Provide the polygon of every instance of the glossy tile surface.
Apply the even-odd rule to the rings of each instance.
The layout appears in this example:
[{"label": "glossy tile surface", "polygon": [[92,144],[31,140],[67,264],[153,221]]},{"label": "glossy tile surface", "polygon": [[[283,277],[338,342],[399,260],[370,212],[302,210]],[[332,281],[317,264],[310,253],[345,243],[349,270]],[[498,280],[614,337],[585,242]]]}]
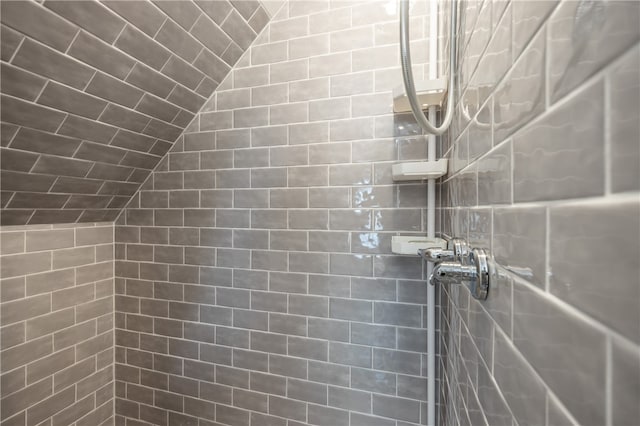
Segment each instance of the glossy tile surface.
[{"label": "glossy tile surface", "polygon": [[[215,13],[208,8],[215,2],[185,3],[137,1],[124,3],[81,0],[71,5],[64,2],[7,1],[2,3],[2,32],[20,44],[2,44],[2,125],[16,125],[19,133],[37,133],[42,144],[16,136],[2,143],[2,157],[14,158],[27,155],[52,154],[59,156],[55,165],[43,166],[47,158],[42,156],[37,167],[12,166],[6,161],[2,161],[2,171],[11,170],[16,173],[4,177],[1,187],[6,199],[16,200],[3,206],[0,222],[5,226],[32,223],[89,222],[115,219],[125,203],[160,161],[244,51],[266,24],[266,13],[258,1],[240,2],[235,6],[227,1],[219,2]],[[55,149],[53,142],[65,136],[84,142],[81,149]],[[58,184],[33,186],[29,182],[58,178]],[[63,185],[64,170],[71,170],[75,179]],[[75,192],[88,195],[81,204],[73,202]],[[98,173],[99,169],[109,167],[118,173]],[[32,196],[32,202],[27,204],[20,202],[26,196]],[[58,204],[48,204],[46,200],[57,196]],[[243,16],[235,8],[246,8]],[[14,181],[28,182],[24,187]],[[90,154],[87,150],[104,151]]]},{"label": "glossy tile surface", "polygon": [[610,77],[611,90],[610,94],[612,111],[610,135],[611,143],[611,187],[614,192],[638,190],[640,183],[640,138],[640,126],[635,118],[637,118],[636,112],[640,110],[640,47],[636,47],[627,53]]},{"label": "glossy tile surface", "polygon": [[545,278],[545,243],[546,213],[543,208],[518,208],[514,209],[494,209],[493,248],[493,252],[498,263],[514,273],[539,286],[544,288]]},{"label": "glossy tile surface", "polygon": [[543,1],[468,1],[460,6],[457,108],[450,131],[441,138],[440,148],[449,158],[449,174],[439,186],[436,229],[447,235],[465,237],[473,246],[489,248],[498,266],[486,301],[473,303],[464,286],[454,286],[440,292],[440,397],[443,402],[439,420],[440,424],[545,424],[549,426],[571,424],[637,423],[639,415],[628,397],[638,398],[638,326],[640,322],[638,286],[638,183],[639,158],[638,51],[638,4],[633,2]]},{"label": "glossy tile surface", "polygon": [[[2,227],[0,238],[3,251],[0,261],[3,265],[0,286],[2,313],[0,317],[2,414],[2,424],[26,424],[25,419],[31,422],[52,420],[60,424],[100,424],[113,420],[114,400],[113,376],[114,336],[114,283],[113,270],[114,248],[114,226],[108,223],[95,223],[55,228],[50,225],[22,227]],[[38,259],[47,259],[47,264],[40,263]]]},{"label": "glossy tile surface", "polygon": [[[605,392],[604,388],[606,353],[604,335],[570,314],[551,304],[541,296],[515,283],[514,288],[514,308],[513,341],[527,359],[558,397],[579,421],[586,422],[592,419],[597,423],[604,422]],[[575,391],[576,385],[584,390],[578,395]],[[544,339],[544,346],[537,343],[540,338]]]},{"label": "glossy tile surface", "polygon": [[[524,131],[513,139],[514,161],[514,202],[538,201],[603,195],[604,191],[604,159],[602,154],[604,139],[604,117],[602,104],[599,100],[604,94],[602,84],[597,83],[585,89],[568,102]],[[561,147],[556,144],[557,139],[564,141]],[[537,157],[540,161],[534,162]]]},{"label": "glossy tile surface", "polygon": [[608,3],[600,2],[589,3],[583,2],[563,2],[551,16],[549,20],[549,48],[551,96],[554,102],[582,83],[611,60],[623,53],[640,39],[640,6],[635,2],[613,1]]},{"label": "glossy tile surface", "polygon": [[[640,226],[636,219],[640,213],[640,207],[637,202],[627,202],[602,207],[592,206],[579,206],[550,209],[550,233],[555,237],[551,240],[549,249],[555,253],[563,253],[563,256],[554,257],[550,262],[549,280],[551,292],[569,303],[594,316],[636,343],[640,342],[640,307],[637,302],[640,297],[640,291],[637,286],[638,270],[637,260],[640,255],[640,243],[636,237],[640,230]],[[598,291],[601,287],[605,283],[606,292]],[[620,253],[614,246],[626,248]]]},{"label": "glossy tile surface", "polygon": [[[375,421],[416,425],[425,422],[426,379],[422,368],[426,345],[424,266],[418,257],[391,254],[391,237],[400,234],[417,235],[425,232],[426,184],[421,182],[393,183],[389,169],[398,161],[423,160],[426,156],[426,138],[416,135],[416,124],[408,115],[392,115],[390,90],[401,82],[396,33],[397,14],[383,2],[352,3],[320,1],[286,3],[246,52],[129,205],[117,222],[118,333],[116,364],[123,371],[140,373],[140,383],[120,374],[115,385],[126,390],[116,415],[127,422],[147,421],[142,412],[153,411],[169,425],[177,412],[186,424],[215,420],[216,424],[309,424],[333,426]],[[415,5],[413,21],[418,45],[425,45],[425,8]],[[140,387],[154,399],[134,398]],[[140,317],[153,323],[153,328],[132,319]],[[423,53],[414,59],[421,68],[425,60]],[[162,386],[142,377],[148,375],[169,387]],[[244,2],[233,2],[239,14]],[[137,360],[153,358],[151,366]]]},{"label": "glossy tile surface", "polygon": [[640,412],[633,401],[634,397],[640,392],[640,358],[636,347],[613,341],[612,346],[612,400],[614,405],[613,410],[613,421],[616,423],[632,423],[637,422],[640,417]]}]

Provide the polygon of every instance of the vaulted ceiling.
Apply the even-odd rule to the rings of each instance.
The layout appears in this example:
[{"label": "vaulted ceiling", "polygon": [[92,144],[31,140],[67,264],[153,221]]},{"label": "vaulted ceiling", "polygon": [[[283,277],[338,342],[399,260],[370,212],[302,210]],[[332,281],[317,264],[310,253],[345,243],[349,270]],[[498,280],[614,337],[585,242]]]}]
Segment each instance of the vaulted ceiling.
[{"label": "vaulted ceiling", "polygon": [[184,1],[97,1],[91,0],[61,1],[3,0],[0,4],[1,35],[0,103],[1,225],[112,221],[158,163],[268,21],[270,17],[259,1],[188,0]]}]

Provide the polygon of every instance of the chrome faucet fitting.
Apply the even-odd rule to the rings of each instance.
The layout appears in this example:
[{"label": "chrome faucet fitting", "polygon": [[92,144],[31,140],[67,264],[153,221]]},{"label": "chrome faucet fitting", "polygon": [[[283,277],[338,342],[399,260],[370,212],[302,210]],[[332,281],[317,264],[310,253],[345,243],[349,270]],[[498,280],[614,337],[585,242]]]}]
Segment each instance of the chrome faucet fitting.
[{"label": "chrome faucet fitting", "polygon": [[462,284],[466,285],[475,299],[485,300],[488,294],[491,277],[495,275],[493,264],[489,255],[482,249],[470,249],[465,241],[461,239],[452,239],[448,245],[448,250],[436,249],[421,250],[420,254],[425,260],[436,263],[428,281],[432,286],[437,283],[441,285]]},{"label": "chrome faucet fitting", "polygon": [[476,269],[474,266],[466,265],[462,265],[457,262],[442,262],[435,266],[430,277],[430,281],[432,285],[436,282],[439,284],[448,284],[446,285],[455,284],[466,283],[474,279],[476,273]]},{"label": "chrome faucet fitting", "polygon": [[450,250],[435,248],[431,249],[427,249],[423,251],[423,258],[431,262],[436,263],[454,261],[455,257],[453,250]]},{"label": "chrome faucet fitting", "polygon": [[447,249],[434,248],[422,250],[418,252],[425,260],[436,263],[455,261],[460,262],[468,255],[469,251],[468,245],[463,239],[457,238],[452,238],[447,245]]}]

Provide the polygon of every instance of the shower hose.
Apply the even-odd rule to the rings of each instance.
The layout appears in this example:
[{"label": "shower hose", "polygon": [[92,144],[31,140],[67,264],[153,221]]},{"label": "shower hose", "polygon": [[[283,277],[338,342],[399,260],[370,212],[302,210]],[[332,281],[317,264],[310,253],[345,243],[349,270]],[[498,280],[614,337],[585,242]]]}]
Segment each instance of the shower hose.
[{"label": "shower hose", "polygon": [[451,0],[450,12],[449,73],[447,95],[447,105],[445,115],[440,126],[437,127],[429,121],[422,111],[422,108],[418,101],[414,81],[411,65],[410,44],[409,17],[409,0],[400,0],[400,51],[402,71],[405,89],[413,114],[419,124],[426,133],[437,135],[443,134],[447,129],[451,123],[453,115],[454,101],[454,81],[456,46],[456,0]]}]

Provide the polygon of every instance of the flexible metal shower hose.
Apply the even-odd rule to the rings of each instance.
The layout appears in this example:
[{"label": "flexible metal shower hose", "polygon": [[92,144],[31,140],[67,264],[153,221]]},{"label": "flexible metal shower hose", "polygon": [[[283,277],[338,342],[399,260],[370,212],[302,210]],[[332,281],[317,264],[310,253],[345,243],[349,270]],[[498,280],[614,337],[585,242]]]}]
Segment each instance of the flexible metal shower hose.
[{"label": "flexible metal shower hose", "polygon": [[456,10],[457,6],[455,0],[451,0],[450,25],[450,40],[449,73],[447,99],[447,106],[445,115],[440,126],[437,127],[430,122],[424,114],[417,98],[411,65],[410,46],[409,17],[409,0],[400,0],[400,52],[403,77],[405,89],[413,114],[418,122],[425,132],[432,134],[439,135],[443,134],[448,128],[452,121],[454,104],[454,81],[456,46]]}]

